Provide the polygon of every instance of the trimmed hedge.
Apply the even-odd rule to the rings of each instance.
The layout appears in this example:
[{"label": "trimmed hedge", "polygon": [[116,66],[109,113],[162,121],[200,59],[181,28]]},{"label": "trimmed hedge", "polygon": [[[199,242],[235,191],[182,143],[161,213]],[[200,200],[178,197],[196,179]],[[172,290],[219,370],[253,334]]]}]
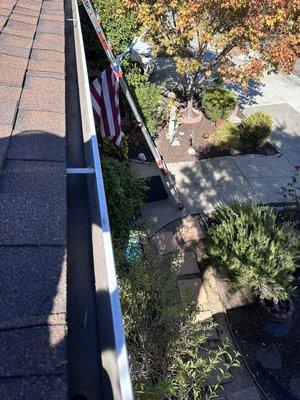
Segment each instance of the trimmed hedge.
[{"label": "trimmed hedge", "polygon": [[224,119],[228,118],[231,114],[237,103],[237,96],[232,92],[218,87],[216,88],[207,89],[203,94],[201,99],[201,103],[202,109],[205,115],[209,120],[216,121],[220,119]]},{"label": "trimmed hedge", "polygon": [[240,130],[240,140],[242,147],[246,149],[253,150],[262,146],[265,142],[268,137],[271,133],[272,123],[272,119],[270,115],[264,112],[255,112],[255,113],[245,118],[242,122]]},{"label": "trimmed hedge", "polygon": [[239,148],[239,128],[234,124],[227,121],[219,127],[216,132],[216,143],[214,144],[227,147]]}]

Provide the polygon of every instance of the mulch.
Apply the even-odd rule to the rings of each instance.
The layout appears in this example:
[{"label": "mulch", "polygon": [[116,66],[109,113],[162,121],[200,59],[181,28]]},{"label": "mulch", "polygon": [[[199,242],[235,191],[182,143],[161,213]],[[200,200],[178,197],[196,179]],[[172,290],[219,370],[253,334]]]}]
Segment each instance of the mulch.
[{"label": "mulch", "polygon": [[[272,333],[268,332],[267,328],[270,322],[261,312],[257,301],[252,303],[244,304],[227,309],[227,314],[232,331],[234,334],[240,349],[247,363],[266,393],[267,393],[273,398],[282,399],[276,395],[285,391],[293,398],[293,394],[290,390],[290,385],[291,380],[300,377],[300,340],[299,336],[300,322],[299,312],[300,300],[300,288],[297,289],[296,295],[293,299],[295,308],[299,310],[295,312],[291,319],[291,327],[289,333],[284,336],[276,336]],[[259,365],[256,356],[257,351],[263,348],[269,348],[279,353],[282,361],[282,366],[278,369],[267,369],[261,372],[258,368]],[[270,378],[266,379],[265,373]],[[226,290],[223,285],[222,289]]]},{"label": "mulch", "polygon": [[[295,307],[295,311],[290,320],[283,323],[290,327],[286,331],[282,336],[274,334],[274,326],[279,333],[281,329],[287,329],[279,323],[273,323],[273,330],[269,329],[271,321],[262,314],[257,299],[239,291],[232,292],[229,285],[222,277],[217,270],[215,274],[221,296],[225,306],[230,327],[241,352],[252,372],[265,392],[271,399],[286,400],[296,400],[291,390],[290,385],[291,381],[296,378],[300,379],[300,315],[299,311],[300,307],[300,266],[294,275],[295,279],[294,284],[296,289],[292,298]],[[275,369],[264,368],[258,361],[256,357],[257,351],[266,348],[267,348],[280,354],[282,363],[280,368]]]},{"label": "mulch", "polygon": [[129,129],[126,133],[126,135],[128,139],[128,156],[130,160],[137,160],[140,153],[144,154],[146,158],[147,162],[155,162],[154,158],[144,138],[142,133],[138,127],[137,127]]}]

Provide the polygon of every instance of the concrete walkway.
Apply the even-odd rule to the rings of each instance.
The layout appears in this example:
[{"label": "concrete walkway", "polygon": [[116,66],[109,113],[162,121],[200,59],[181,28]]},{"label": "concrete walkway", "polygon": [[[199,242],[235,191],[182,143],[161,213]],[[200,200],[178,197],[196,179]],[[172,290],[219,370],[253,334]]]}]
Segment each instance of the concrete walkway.
[{"label": "concrete walkway", "polygon": [[265,77],[259,90],[252,91],[251,105],[245,108],[245,112],[249,114],[259,111],[269,112],[273,119],[273,130],[270,140],[279,150],[280,154],[276,156],[266,156],[256,155],[223,157],[206,160],[168,164],[168,168],[174,176],[188,213],[197,213],[201,211],[208,213],[221,204],[227,204],[237,201],[253,204],[281,203],[285,199],[278,194],[279,189],[290,181],[294,165],[300,164],[300,78],[295,75],[284,76],[273,74]]}]

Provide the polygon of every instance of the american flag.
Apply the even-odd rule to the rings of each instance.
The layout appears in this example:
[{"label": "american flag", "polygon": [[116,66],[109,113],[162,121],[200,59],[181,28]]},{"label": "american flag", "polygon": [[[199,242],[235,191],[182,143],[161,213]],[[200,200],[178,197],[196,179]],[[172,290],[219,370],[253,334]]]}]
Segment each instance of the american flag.
[{"label": "american flag", "polygon": [[95,122],[99,124],[102,137],[110,138],[114,141],[116,145],[120,145],[123,134],[121,130],[121,121],[119,103],[119,73],[114,71],[111,66],[104,70],[98,78],[94,80],[90,86],[93,110]]}]

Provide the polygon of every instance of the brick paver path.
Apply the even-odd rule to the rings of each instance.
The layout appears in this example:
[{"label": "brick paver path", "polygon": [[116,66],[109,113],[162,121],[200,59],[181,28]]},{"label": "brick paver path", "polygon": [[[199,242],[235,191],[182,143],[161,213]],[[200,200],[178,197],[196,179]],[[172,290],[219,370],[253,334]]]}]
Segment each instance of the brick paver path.
[{"label": "brick paver path", "polygon": [[[198,217],[196,216],[188,216],[183,219],[178,221],[175,226],[167,231],[162,231],[152,238],[161,253],[168,253],[174,251],[181,251],[181,256],[182,264],[178,266],[178,283],[179,293],[189,291],[194,300],[198,303],[199,310],[196,316],[196,320],[205,322],[214,321],[218,323],[218,327],[213,329],[208,340],[208,348],[212,350],[217,348],[223,341],[231,340],[229,331],[227,330],[225,320],[219,318],[215,320],[215,317],[223,314],[224,312],[213,275],[211,266],[204,271],[200,271],[195,253],[199,239],[204,237],[204,233],[200,227]],[[222,383],[224,388],[224,392],[219,400],[237,400],[241,399],[258,400],[261,398],[248,373],[243,365],[241,368],[232,370],[232,378],[228,379],[223,379]],[[213,384],[220,378],[220,371],[216,370],[210,375],[208,383]],[[200,352],[202,357],[208,357],[212,356],[209,350],[204,349]],[[220,367],[226,368],[226,360],[221,358]]]}]

